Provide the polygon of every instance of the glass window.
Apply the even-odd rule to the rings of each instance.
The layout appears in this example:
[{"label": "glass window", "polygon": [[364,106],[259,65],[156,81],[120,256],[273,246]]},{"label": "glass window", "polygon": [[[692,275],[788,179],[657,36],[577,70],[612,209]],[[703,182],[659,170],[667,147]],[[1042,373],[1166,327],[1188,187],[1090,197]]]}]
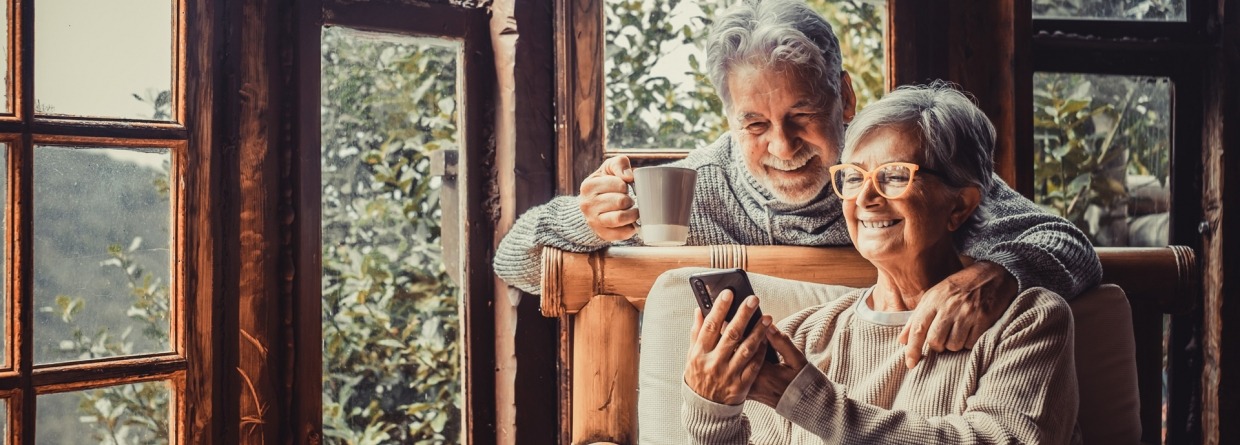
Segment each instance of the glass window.
[{"label": "glass window", "polygon": [[70,392],[38,395],[37,400],[37,417],[36,444],[85,444],[116,445],[129,444],[168,445],[171,431],[171,384],[165,381],[154,381]]},{"label": "glass window", "polygon": [[[717,0],[605,0],[605,117],[608,148],[659,148],[690,149],[710,144],[726,130],[727,124],[722,115],[722,105],[707,77],[703,44],[713,20],[730,3]],[[881,96],[884,90],[884,38],[885,0],[809,0],[809,4],[827,18],[840,40],[844,68],[852,77],[859,107]]]},{"label": "glass window", "polygon": [[1118,20],[1155,21],[1186,21],[1185,0],[1033,0],[1033,18],[1044,19]]},{"label": "glass window", "polygon": [[46,363],[169,351],[169,307],[171,206],[168,192],[170,155],[168,149],[118,149],[36,146],[34,164],[34,245],[35,363]]},{"label": "glass window", "polygon": [[1065,217],[1083,229],[1097,246],[1164,246],[1168,244],[1170,213],[1171,102],[1173,86],[1168,78],[1037,72],[1034,76],[1035,200],[1051,212]]},{"label": "glass window", "polygon": [[172,120],[173,28],[173,0],[100,1],[96,0],[35,0],[35,7],[35,110],[37,114],[82,116],[165,121]]},{"label": "glass window", "polygon": [[440,179],[431,175],[430,152],[458,148],[458,71],[460,46],[448,41],[366,33],[335,27],[322,30],[321,83],[322,252],[323,418],[324,436],[343,443],[457,443],[463,438],[460,314],[458,291],[445,270],[440,245]]}]

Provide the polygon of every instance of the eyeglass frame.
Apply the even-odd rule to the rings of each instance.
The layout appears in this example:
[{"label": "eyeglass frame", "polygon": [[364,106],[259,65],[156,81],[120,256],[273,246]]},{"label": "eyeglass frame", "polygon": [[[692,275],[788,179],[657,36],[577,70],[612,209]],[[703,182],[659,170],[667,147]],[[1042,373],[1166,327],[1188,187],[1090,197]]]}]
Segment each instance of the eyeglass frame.
[{"label": "eyeglass frame", "polygon": [[[909,169],[909,183],[911,184],[919,171],[938,177],[944,181],[948,178],[941,172],[914,163],[897,161],[880,164],[872,171],[855,164],[839,164],[829,167],[828,171],[831,180],[833,192],[843,200],[855,200],[864,190],[864,184],[867,180],[871,186],[878,194],[886,199],[893,200],[900,199],[907,195],[909,188],[908,186],[896,196],[888,196],[877,184],[875,175],[885,167],[895,165]],[[862,171],[863,186],[859,188],[857,194],[850,198],[844,196],[840,187],[836,182],[836,173],[845,168],[854,168]]]}]

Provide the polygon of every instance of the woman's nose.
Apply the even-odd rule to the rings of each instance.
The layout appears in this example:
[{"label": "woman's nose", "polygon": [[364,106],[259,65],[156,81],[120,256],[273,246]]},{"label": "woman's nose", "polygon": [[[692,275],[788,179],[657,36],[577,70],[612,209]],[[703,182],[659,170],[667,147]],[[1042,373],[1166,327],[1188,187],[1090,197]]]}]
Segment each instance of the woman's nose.
[{"label": "woman's nose", "polygon": [[885,199],[877,190],[876,185],[873,178],[867,178],[862,185],[861,189],[856,197],[857,206],[866,207],[879,204],[881,199]]}]

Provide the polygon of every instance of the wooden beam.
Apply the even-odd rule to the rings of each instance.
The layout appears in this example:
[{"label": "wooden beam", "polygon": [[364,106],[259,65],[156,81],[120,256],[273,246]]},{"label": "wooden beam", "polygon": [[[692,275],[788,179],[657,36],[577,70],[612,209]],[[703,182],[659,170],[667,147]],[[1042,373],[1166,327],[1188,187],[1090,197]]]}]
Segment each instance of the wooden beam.
[{"label": "wooden beam", "polygon": [[562,195],[573,195],[577,193],[580,183],[601,164],[604,150],[604,90],[603,29],[604,25],[603,0],[555,0],[555,43],[556,65],[562,67],[556,71],[557,136],[558,192]]},{"label": "wooden beam", "polygon": [[1235,174],[1240,165],[1240,103],[1240,85],[1235,81],[1240,71],[1240,0],[1218,0],[1213,6],[1222,23],[1217,47],[1203,71],[1206,77],[1202,161],[1202,195],[1203,221],[1199,228],[1203,238],[1203,355],[1201,417],[1204,445],[1240,442],[1240,425],[1234,420],[1240,417],[1240,300],[1236,299],[1238,283],[1227,283],[1225,276],[1240,277],[1240,261],[1227,256],[1240,253],[1240,207],[1236,206],[1236,195],[1240,195],[1240,177]]},{"label": "wooden beam", "polygon": [[284,280],[289,274],[284,263],[287,256],[285,186],[292,182],[282,162],[286,157],[281,113],[282,87],[280,81],[279,41],[285,19],[281,14],[282,0],[257,0],[242,2],[234,50],[240,57],[235,74],[239,96],[234,114],[237,145],[235,156],[227,161],[235,163],[237,195],[231,195],[236,203],[236,231],[231,241],[239,244],[236,254],[236,332],[227,347],[233,348],[237,363],[230,376],[232,390],[238,392],[237,444],[285,443],[290,426],[287,417],[284,358],[287,348],[283,336],[285,328],[285,300],[290,296]]}]

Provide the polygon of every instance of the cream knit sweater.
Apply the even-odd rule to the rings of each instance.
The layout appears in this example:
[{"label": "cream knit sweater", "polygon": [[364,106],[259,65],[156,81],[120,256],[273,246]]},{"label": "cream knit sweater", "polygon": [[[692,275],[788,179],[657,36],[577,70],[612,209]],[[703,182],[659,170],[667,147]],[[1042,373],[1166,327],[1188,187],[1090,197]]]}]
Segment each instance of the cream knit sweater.
[{"label": "cream knit sweater", "polygon": [[1073,355],[1073,319],[1068,305],[1058,295],[1038,287],[1022,292],[995,325],[986,331],[972,350],[930,355],[909,371],[904,364],[903,346],[896,339],[910,312],[874,312],[866,302],[870,290],[858,290],[825,305],[804,310],[784,320],[781,327],[807,355],[810,364],[792,382],[775,409],[752,401],[734,407],[706,401],[683,384],[683,420],[695,444],[807,444],[832,443],[883,444],[1049,443],[1062,444],[1080,442],[1076,427],[1078,397]]}]

